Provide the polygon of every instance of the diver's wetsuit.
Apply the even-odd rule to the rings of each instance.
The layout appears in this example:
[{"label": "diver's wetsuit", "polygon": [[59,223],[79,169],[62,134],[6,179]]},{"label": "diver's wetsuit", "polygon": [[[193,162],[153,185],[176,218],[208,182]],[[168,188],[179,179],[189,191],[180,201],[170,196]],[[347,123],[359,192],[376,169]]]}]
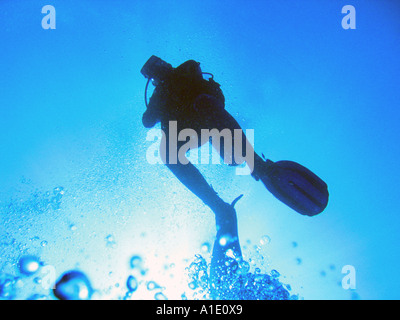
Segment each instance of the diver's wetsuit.
[{"label": "diver's wetsuit", "polygon": [[[169,163],[170,152],[177,152],[186,141],[178,141],[177,149],[169,150],[169,131],[170,121],[176,121],[178,134],[182,129],[189,128],[195,130],[199,138],[201,134],[201,129],[217,129],[221,131],[225,129],[241,129],[238,123],[224,108],[225,100],[221,90],[215,90],[215,82],[211,82],[213,86],[209,85],[208,81],[204,80],[199,64],[195,61],[189,60],[173,70],[169,79],[156,86],[142,119],[143,125],[147,128],[153,127],[157,122],[161,122],[161,127],[164,133],[161,145],[165,146],[165,150],[161,150],[161,158],[167,166],[182,183],[205,203],[216,215],[217,239],[214,245],[213,256],[214,264],[219,264],[224,259],[224,254],[227,249],[232,249],[237,257],[242,257],[238,238],[237,221],[235,208],[222,200],[204,178],[197,168],[191,163],[183,164],[178,161],[174,163]],[[222,248],[218,240],[225,234],[234,242],[229,243]],[[254,153],[254,172],[264,162],[258,155]],[[246,137],[242,133],[242,148],[246,146]],[[223,146],[221,142],[220,156],[224,157]],[[201,143],[197,145],[192,148],[199,147]],[[254,173],[253,177],[258,178]]]}]

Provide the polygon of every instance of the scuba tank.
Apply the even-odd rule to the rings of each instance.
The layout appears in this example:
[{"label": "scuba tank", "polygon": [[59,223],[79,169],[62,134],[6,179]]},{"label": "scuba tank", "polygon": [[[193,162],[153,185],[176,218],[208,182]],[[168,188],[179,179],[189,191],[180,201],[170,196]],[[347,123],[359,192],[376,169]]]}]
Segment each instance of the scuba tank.
[{"label": "scuba tank", "polygon": [[[219,84],[214,79],[213,74],[201,71],[199,63],[193,60],[189,60],[174,68],[168,63],[153,55],[148,60],[142,68],[141,72],[148,80],[145,89],[145,103],[148,108],[148,102],[147,93],[149,84],[151,80],[156,86],[161,86],[167,92],[169,97],[173,100],[180,106],[184,106],[192,103],[197,96],[201,94],[208,94],[214,96],[223,106],[225,103],[225,99]],[[203,74],[212,76],[207,80],[203,78]]]}]

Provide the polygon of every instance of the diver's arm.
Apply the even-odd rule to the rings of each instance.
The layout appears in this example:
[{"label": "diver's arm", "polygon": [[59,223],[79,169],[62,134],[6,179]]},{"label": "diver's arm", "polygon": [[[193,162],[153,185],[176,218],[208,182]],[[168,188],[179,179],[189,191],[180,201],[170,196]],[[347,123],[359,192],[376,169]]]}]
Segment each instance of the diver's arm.
[{"label": "diver's arm", "polygon": [[156,88],[153,94],[150,99],[148,106],[142,117],[142,122],[145,128],[150,128],[154,127],[155,124],[161,120],[161,116],[166,107],[166,99],[164,93],[163,95],[163,91],[158,88]]}]

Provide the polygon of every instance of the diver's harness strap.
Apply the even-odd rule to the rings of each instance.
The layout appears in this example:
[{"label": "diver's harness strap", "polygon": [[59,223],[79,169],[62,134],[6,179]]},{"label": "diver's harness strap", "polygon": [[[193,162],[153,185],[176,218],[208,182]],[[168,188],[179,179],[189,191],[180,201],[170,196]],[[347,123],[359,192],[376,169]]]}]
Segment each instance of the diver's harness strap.
[{"label": "diver's harness strap", "polygon": [[151,80],[151,78],[149,78],[146,84],[144,92],[144,97],[146,108],[148,108],[147,96],[147,92],[149,84]]}]

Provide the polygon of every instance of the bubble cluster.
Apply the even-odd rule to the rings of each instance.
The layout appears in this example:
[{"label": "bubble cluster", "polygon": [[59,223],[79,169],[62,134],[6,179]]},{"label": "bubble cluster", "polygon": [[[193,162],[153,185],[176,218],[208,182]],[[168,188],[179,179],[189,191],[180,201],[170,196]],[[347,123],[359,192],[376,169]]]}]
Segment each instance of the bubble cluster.
[{"label": "bubble cluster", "polygon": [[0,274],[0,300],[11,300],[15,298],[16,294],[16,284],[18,280],[18,278],[8,274]]},{"label": "bubble cluster", "polygon": [[[129,261],[129,266],[131,270],[126,282],[127,291],[124,295],[123,300],[132,299],[136,298],[135,297],[134,293],[144,289],[148,292],[154,292],[154,299],[159,300],[167,300],[167,298],[163,291],[165,288],[153,280],[146,280],[147,273],[147,269],[141,256],[139,255],[133,255]],[[168,267],[172,268],[175,266],[172,262]]]},{"label": "bubble cluster", "polygon": [[256,267],[253,273],[250,272],[250,263],[242,259],[234,259],[227,256],[225,262],[220,266],[218,270],[210,274],[211,267],[201,255],[196,255],[194,259],[187,269],[188,283],[189,289],[193,291],[193,298],[198,299],[238,300],[282,300],[297,299],[297,296],[289,293],[290,289],[290,285],[285,285],[278,280],[280,275],[278,271],[272,270],[270,274],[262,273],[261,269]]},{"label": "bubble cluster", "polygon": [[[50,270],[41,260],[39,256],[30,255],[29,252],[39,250],[46,253],[53,244],[52,238],[34,234],[29,234],[29,239],[32,249],[26,244],[20,244],[7,232],[0,240],[7,246],[18,246],[19,252],[14,261],[5,269],[7,273],[0,273],[0,300],[24,299],[33,300],[53,299],[68,300],[85,300],[94,299],[99,295],[108,296],[112,299],[141,299],[146,295],[157,300],[166,300],[171,293],[171,285],[177,278],[172,272],[169,279],[159,281],[151,275],[154,270],[147,269],[145,264],[149,256],[134,255],[129,259],[128,270],[125,281],[115,283],[109,288],[94,291],[87,275],[80,271],[74,270],[64,273],[53,288],[56,279],[55,272]],[[167,271],[173,269],[176,273],[183,263],[187,266],[186,271],[188,278],[184,284],[183,291],[178,293],[183,300],[190,299],[296,299],[297,295],[291,295],[291,286],[282,282],[282,278],[279,272],[264,264],[270,248],[271,238],[267,235],[261,236],[256,244],[252,244],[250,240],[245,241],[243,249],[253,251],[245,259],[236,257],[234,250],[230,249],[232,243],[239,240],[227,234],[219,238],[219,243],[226,251],[226,258],[217,271],[213,269],[206,259],[211,259],[212,247],[209,242],[203,242],[198,248],[201,254],[195,256],[194,261],[164,261],[163,270]],[[29,201],[23,202],[13,202],[6,206],[10,216],[23,212],[23,217],[33,217],[38,219],[53,210],[52,214],[60,208],[62,199],[65,193],[63,187],[56,187],[52,191],[44,193],[35,192]],[[106,232],[100,240],[105,248],[114,248],[117,244],[114,234]],[[76,223],[69,220],[66,226],[69,231],[79,234],[85,224],[80,224],[79,232]],[[320,276],[328,278],[327,271],[336,271],[336,265],[330,264],[324,270],[320,271]],[[302,259],[296,255],[292,262],[302,266]],[[298,248],[298,243],[294,241],[290,243],[293,248]],[[116,270],[109,270],[110,277],[115,274]],[[359,296],[354,293],[351,298],[356,300]],[[13,266],[16,270],[9,270],[9,266]],[[26,288],[33,288],[28,293]]]},{"label": "bubble cluster", "polygon": [[63,187],[59,186],[61,187],[55,187],[53,190],[53,195],[50,199],[50,203],[53,209],[56,210],[60,209],[61,204],[61,200],[65,192]]}]

